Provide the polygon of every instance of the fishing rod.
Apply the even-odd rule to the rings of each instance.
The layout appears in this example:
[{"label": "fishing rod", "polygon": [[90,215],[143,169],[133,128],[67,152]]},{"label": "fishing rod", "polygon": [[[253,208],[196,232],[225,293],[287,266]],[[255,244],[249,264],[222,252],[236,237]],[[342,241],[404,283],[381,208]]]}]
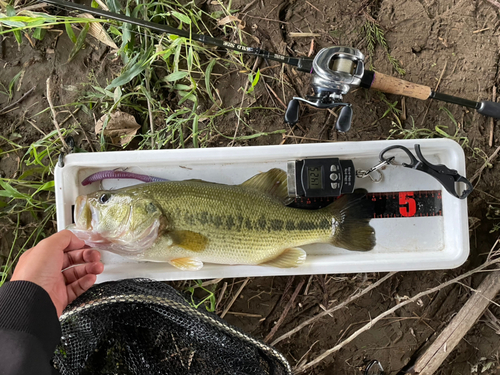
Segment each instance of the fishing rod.
[{"label": "fishing rod", "polygon": [[342,107],[336,122],[336,129],[341,132],[347,132],[351,126],[353,112],[351,104],[343,102],[343,95],[347,94],[351,89],[359,87],[380,91],[384,93],[401,95],[422,100],[433,99],[463,106],[474,109],[482,115],[500,119],[500,103],[489,101],[482,101],[478,102],[437,92],[433,90],[428,86],[417,84],[377,72],[365,69],[365,58],[362,52],[355,48],[339,46],[323,48],[313,59],[307,58],[287,56],[267,51],[257,47],[250,47],[200,34],[193,33],[168,26],[112,12],[102,10],[64,0],[43,0],[43,2],[64,8],[77,10],[101,17],[142,27],[161,34],[166,33],[180,36],[203,43],[237,51],[294,66],[300,71],[312,74],[311,84],[314,94],[305,98],[295,97],[289,102],[285,115],[285,121],[292,125],[299,121],[300,101],[313,107],[326,109],[337,107]]}]

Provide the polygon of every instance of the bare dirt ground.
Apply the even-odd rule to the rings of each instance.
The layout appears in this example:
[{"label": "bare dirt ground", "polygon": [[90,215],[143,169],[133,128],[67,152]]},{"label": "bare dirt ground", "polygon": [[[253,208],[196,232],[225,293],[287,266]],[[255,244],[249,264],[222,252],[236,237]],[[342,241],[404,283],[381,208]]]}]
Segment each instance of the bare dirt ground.
[{"label": "bare dirt ground", "polygon": [[[500,9],[485,0],[389,0],[373,1],[327,0],[305,1],[295,0],[256,0],[245,12],[237,15],[265,49],[300,56],[309,54],[312,38],[314,53],[323,47],[335,45],[353,46],[366,53],[367,41],[362,26],[370,19],[384,30],[390,53],[406,71],[404,79],[435,88],[438,83],[440,92],[476,100],[491,100],[493,88],[498,86]],[[324,318],[276,345],[294,367],[299,361],[312,359],[403,299],[435,286],[481,264],[499,234],[490,232],[495,222],[486,217],[488,205],[499,201],[500,168],[497,161],[483,173],[469,199],[469,216],[480,220],[470,233],[471,254],[463,267],[454,270],[398,273],[366,296],[359,299],[348,307]],[[12,35],[2,40],[0,81],[5,85],[23,68],[26,72],[13,99],[17,100],[31,88],[36,87],[18,108],[0,116],[1,135],[19,134],[18,143],[29,144],[42,135],[25,119],[47,108],[44,83],[49,76],[53,79],[56,105],[67,104],[77,99],[79,86],[89,81],[90,74],[103,84],[117,73],[115,57],[107,55],[107,49],[96,42],[88,44],[70,64],[66,63],[71,44],[65,34],[51,33],[34,47],[25,42],[19,49]],[[375,326],[312,370],[311,374],[360,374],[368,361],[378,359],[388,374],[397,374],[411,364],[426,345],[434,339],[467,300],[484,276],[479,274],[465,281],[464,285],[456,284],[404,308]],[[256,105],[281,109],[273,112],[254,110],[245,119],[258,131],[288,130],[287,137],[276,135],[252,139],[238,144],[247,145],[334,141],[376,140],[389,138],[393,118],[392,114],[382,118],[389,107],[378,93],[359,89],[344,98],[353,105],[354,114],[352,130],[343,135],[333,129],[334,117],[328,112],[304,108],[299,126],[291,129],[282,123],[284,105],[295,95],[305,96],[309,91],[309,77],[288,67],[267,68],[266,74],[275,77],[265,81],[277,94],[272,94],[262,84],[256,87]],[[230,310],[244,315],[227,314],[226,320],[258,338],[265,338],[283,313],[291,295],[303,280],[304,284],[274,338],[280,336],[315,314],[344,300],[357,290],[371,284],[384,275],[378,274],[320,275],[309,277],[252,278]],[[465,148],[469,177],[484,164],[484,159],[472,154],[475,148],[489,157],[500,144],[500,130],[496,124],[493,134],[493,146],[489,146],[491,120],[459,106],[406,98],[404,128],[411,129],[412,120],[416,127],[434,130],[436,125],[447,126],[446,132],[467,138],[469,147]],[[492,327],[492,319],[483,317],[464,338],[439,370],[438,374],[500,374],[500,333]],[[242,99],[240,88],[246,78],[235,72],[215,81],[225,106],[239,105]],[[368,59],[377,71],[390,75],[396,75],[383,47],[379,45]],[[237,116],[233,114],[217,119],[216,125],[222,133],[232,136]],[[36,118],[36,125],[45,133],[54,129],[47,110]],[[6,157],[0,161],[3,176],[12,176],[16,169],[16,160]],[[93,116],[80,112],[76,115],[91,138],[94,124]],[[231,280],[225,280],[229,284],[227,296],[221,301],[223,306],[240,287]],[[291,37],[290,32],[317,33],[317,37],[299,38]],[[215,136],[211,146],[227,146],[228,139]],[[232,9],[242,9],[249,3],[241,0],[233,0]],[[388,102],[398,101],[397,108],[402,109],[401,97],[387,95]],[[490,310],[499,322],[500,309],[492,304]],[[217,5],[202,1],[199,6],[214,10]],[[442,108],[448,108],[457,123],[456,127]],[[258,66],[262,69],[276,63],[260,61]],[[0,109],[7,104],[0,99]],[[291,85],[280,85],[282,79]],[[243,127],[238,135],[246,135]]]}]

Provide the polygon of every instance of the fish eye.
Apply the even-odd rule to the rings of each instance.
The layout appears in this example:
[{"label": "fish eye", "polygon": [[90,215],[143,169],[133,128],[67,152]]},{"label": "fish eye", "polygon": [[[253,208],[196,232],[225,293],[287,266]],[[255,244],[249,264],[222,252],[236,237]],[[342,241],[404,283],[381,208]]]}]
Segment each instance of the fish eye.
[{"label": "fish eye", "polygon": [[100,204],[104,204],[110,199],[111,195],[107,193],[102,194],[98,199],[98,201]]}]

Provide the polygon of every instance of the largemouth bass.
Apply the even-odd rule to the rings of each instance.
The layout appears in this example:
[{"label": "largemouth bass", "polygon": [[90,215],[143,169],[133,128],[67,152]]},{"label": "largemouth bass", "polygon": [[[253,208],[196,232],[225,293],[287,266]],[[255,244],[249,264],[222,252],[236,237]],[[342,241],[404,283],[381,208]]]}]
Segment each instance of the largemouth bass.
[{"label": "largemouth bass", "polygon": [[375,231],[369,224],[368,203],[364,194],[345,195],[327,207],[319,210],[305,210],[287,207],[286,173],[279,169],[272,169],[267,172],[258,174],[240,185],[227,185],[195,180],[147,183],[112,191],[100,191],[77,198],[75,210],[75,224],[69,228],[89,245],[95,248],[146,261],[167,262],[182,270],[198,270],[204,263],[265,265],[285,268],[298,266],[306,260],[306,253],[300,246],[315,243],[327,243],[349,250],[365,251],[373,249],[375,242]]}]

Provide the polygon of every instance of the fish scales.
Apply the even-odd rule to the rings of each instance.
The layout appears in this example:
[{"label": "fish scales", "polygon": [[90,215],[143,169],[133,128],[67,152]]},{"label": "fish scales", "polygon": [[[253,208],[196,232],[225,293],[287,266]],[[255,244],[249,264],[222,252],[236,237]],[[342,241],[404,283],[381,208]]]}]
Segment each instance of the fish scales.
[{"label": "fish scales", "polygon": [[254,176],[240,185],[233,186],[206,182],[198,180],[158,182],[138,185],[113,191],[100,191],[77,198],[75,210],[75,223],[70,229],[89,245],[101,250],[112,251],[125,256],[147,261],[168,262],[180,269],[187,270],[201,269],[203,262],[227,264],[264,264],[277,267],[295,267],[305,262],[306,254],[299,246],[315,243],[327,243],[350,250],[367,251],[375,247],[375,236],[373,228],[369,225],[370,217],[365,194],[352,194],[344,196],[326,208],[312,211],[287,207],[286,173],[278,168]]},{"label": "fish scales", "polygon": [[285,249],[315,242],[327,242],[332,233],[332,223],[331,216],[324,212],[303,210],[287,207],[281,202],[257,190],[235,186],[204,183],[194,184],[188,180],[164,184],[146,184],[136,188],[141,194],[149,197],[158,203],[167,218],[169,228],[187,230],[202,234],[208,238],[208,247],[200,252],[196,252],[177,247],[173,249],[169,244],[168,232],[143,255],[148,258],[161,260],[166,258],[195,256],[202,261],[208,259],[214,262],[249,264],[261,263],[274,258]]}]

